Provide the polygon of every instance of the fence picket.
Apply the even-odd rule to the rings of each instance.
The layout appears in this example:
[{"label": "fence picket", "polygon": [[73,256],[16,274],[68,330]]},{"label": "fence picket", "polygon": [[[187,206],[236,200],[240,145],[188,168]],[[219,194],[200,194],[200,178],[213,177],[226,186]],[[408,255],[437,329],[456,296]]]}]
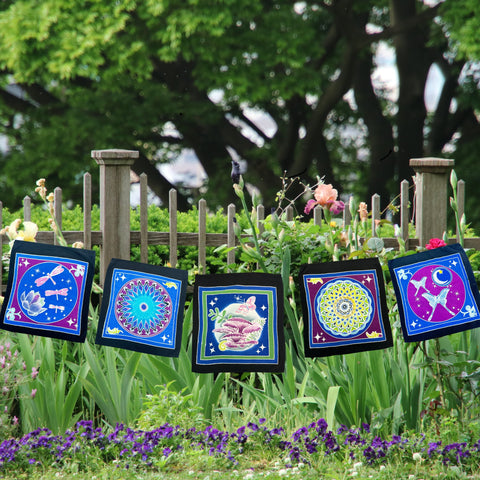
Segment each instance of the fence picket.
[{"label": "fence picket", "polygon": [[144,263],[148,263],[148,193],[147,176],[144,172],[140,176],[140,261]]},{"label": "fence picket", "polygon": [[313,212],[314,224],[318,226],[320,226],[322,221],[322,209],[321,207],[317,205],[314,209]]},{"label": "fence picket", "polygon": [[292,206],[290,205],[288,206],[287,206],[285,210],[286,214],[286,220],[289,221],[293,221],[294,217],[294,210]]},{"label": "fence picket", "polygon": [[171,267],[175,268],[177,264],[177,251],[178,247],[177,238],[177,193],[175,189],[171,189],[169,192],[169,247],[170,263]]},{"label": "fence picket", "polygon": [[372,237],[376,236],[377,225],[376,224],[380,219],[380,197],[377,193],[372,196],[371,202],[372,214]]},{"label": "fence picket", "polygon": [[206,271],[206,209],[206,199],[200,199],[198,207],[198,258],[199,270],[203,275]]},{"label": "fence picket", "polygon": [[91,178],[91,174],[87,172],[84,176],[83,204],[83,212],[84,224],[83,239],[84,249],[92,249],[92,218],[91,214],[92,210],[92,195]]},{"label": "fence picket", "polygon": [[[349,199],[348,203],[345,208],[343,212],[343,225],[348,225],[351,223],[352,217],[352,212],[354,200],[352,195]],[[317,207],[316,209],[320,210],[321,212],[321,208]],[[317,224],[320,225],[321,221],[321,217],[320,219],[320,223]]]},{"label": "fence picket", "polygon": [[400,197],[400,223],[401,235],[402,239],[406,242],[408,241],[409,231],[409,182],[406,180],[402,180],[400,190],[401,190]]},{"label": "fence picket", "polygon": [[29,196],[25,196],[23,200],[23,217],[24,221],[31,221],[31,199]]},{"label": "fence picket", "polygon": [[235,204],[229,204],[227,211],[227,247],[232,249],[227,253],[227,264],[229,265],[235,263],[235,252],[233,248],[235,245],[235,236],[234,223],[236,222],[235,213]]},{"label": "fence picket", "polygon": [[[465,199],[465,183],[462,179],[457,182],[457,206],[459,219],[462,219],[463,213],[464,215]],[[460,240],[460,233],[457,225],[456,234],[456,241],[459,242]]]},{"label": "fence picket", "polygon": [[[59,186],[54,189],[54,215],[56,222],[57,225],[60,231],[62,231],[62,190]],[[57,245],[58,241],[57,236],[55,236],[54,239],[54,244]]]}]

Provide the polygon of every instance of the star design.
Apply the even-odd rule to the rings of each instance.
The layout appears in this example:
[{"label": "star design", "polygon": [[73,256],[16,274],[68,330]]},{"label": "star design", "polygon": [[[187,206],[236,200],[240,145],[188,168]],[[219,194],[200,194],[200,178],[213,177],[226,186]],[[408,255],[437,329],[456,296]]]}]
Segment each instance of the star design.
[{"label": "star design", "polygon": [[161,337],[164,342],[166,341],[168,337],[165,336],[165,334]]},{"label": "star design", "polygon": [[321,338],[319,334],[317,333],[315,337],[314,337],[317,341],[318,342],[320,338]]},{"label": "star design", "polygon": [[415,328],[417,324],[414,320],[411,324],[412,327]]},{"label": "star design", "polygon": [[262,305],[261,309],[264,311],[267,307],[264,305]]},{"label": "star design", "polygon": [[215,303],[213,300],[210,302],[208,303],[212,306],[216,304]]},{"label": "star design", "polygon": [[262,344],[260,347],[260,348],[262,351],[267,348],[268,347],[266,347]]},{"label": "star design", "polygon": [[454,259],[452,262],[451,260],[451,265],[456,266],[457,264],[457,263]]},{"label": "star design", "polygon": [[29,261],[28,263],[28,259],[25,259],[23,264],[26,268],[30,263]]},{"label": "star design", "polygon": [[210,348],[210,353],[214,353],[215,352],[215,348]]}]

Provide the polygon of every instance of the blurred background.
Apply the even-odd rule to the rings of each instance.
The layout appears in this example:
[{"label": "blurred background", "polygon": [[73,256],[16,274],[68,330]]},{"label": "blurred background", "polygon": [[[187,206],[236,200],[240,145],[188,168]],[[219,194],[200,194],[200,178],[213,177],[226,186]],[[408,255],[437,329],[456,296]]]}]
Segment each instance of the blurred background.
[{"label": "blurred background", "polygon": [[[399,192],[399,181],[413,177],[408,159],[429,156],[453,158],[458,177],[467,180],[467,222],[480,223],[477,156],[480,139],[480,46],[477,41],[480,22],[476,0],[436,1],[404,0],[326,0],[322,1],[196,0],[119,0],[115,2],[51,0],[5,0],[0,5],[0,201],[11,209],[20,207],[23,197],[34,192],[36,178],[45,177],[50,188],[62,186],[64,200],[72,206],[82,201],[83,173],[92,172],[94,188],[98,185],[98,167],[90,155],[91,150],[113,148],[139,150],[140,157],[133,167],[132,184],[143,171],[148,175],[151,203],[163,204],[173,186],[179,191],[179,209],[186,210],[200,198],[206,198],[210,209],[223,208],[234,199],[230,177],[231,159],[239,161],[245,180],[258,189],[266,206],[274,205],[282,174],[315,184],[317,176],[334,185],[345,197],[352,194],[363,201],[378,192],[385,207]],[[132,187],[132,202],[139,196]]]}]

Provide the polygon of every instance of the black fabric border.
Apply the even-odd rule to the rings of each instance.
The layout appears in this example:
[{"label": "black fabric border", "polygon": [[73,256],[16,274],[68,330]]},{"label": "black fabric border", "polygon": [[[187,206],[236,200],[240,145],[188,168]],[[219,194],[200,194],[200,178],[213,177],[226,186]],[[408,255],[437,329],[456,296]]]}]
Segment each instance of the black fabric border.
[{"label": "black fabric border", "polygon": [[[114,258],[110,262],[105,275],[104,290],[99,317],[95,343],[101,345],[120,348],[138,352],[167,357],[178,357],[181,346],[185,303],[188,278],[188,271],[136,262]],[[105,338],[102,335],[109,305],[113,276],[113,272],[115,268],[140,272],[172,278],[181,281],[181,290],[179,294],[179,302],[175,340],[175,347],[170,349],[118,339]]]},{"label": "black fabric border", "polygon": [[[85,341],[88,323],[89,305],[95,267],[95,252],[91,250],[80,249],[69,247],[15,240],[11,252],[8,280],[5,296],[0,315],[0,328],[8,331],[60,339],[81,343]],[[77,260],[89,263],[85,284],[85,292],[82,304],[82,314],[79,320],[80,324],[80,331],[79,335],[75,335],[61,332],[49,331],[25,326],[11,325],[4,322],[6,308],[10,297],[13,284],[14,268],[17,253],[22,254],[29,254],[41,256],[55,256],[71,260]]]},{"label": "black fabric border", "polygon": [[[193,302],[193,316],[192,321],[193,325],[192,340],[192,371],[199,373],[209,373],[232,372],[236,373],[251,372],[262,372],[283,373],[285,362],[284,314],[284,295],[282,278],[280,274],[258,273],[232,273],[230,274],[219,274],[197,275],[195,279]],[[245,364],[219,363],[215,365],[210,365],[198,364],[196,360],[196,356],[199,345],[199,308],[198,291],[199,287],[232,286],[236,285],[255,286],[276,287],[277,315],[278,364],[261,364],[255,365]]]},{"label": "black fabric border", "polygon": [[[342,261],[336,262],[328,262],[312,264],[305,264],[301,266],[298,279],[304,324],[303,335],[305,356],[310,357],[322,357],[389,348],[393,345],[393,341],[386,300],[385,283],[381,266],[377,257],[372,258]],[[379,292],[379,306],[385,332],[385,339],[382,341],[357,343],[357,344],[312,348],[309,345],[309,328],[307,298],[307,293],[305,289],[303,279],[304,275],[319,274],[353,271],[357,270],[374,270],[377,276]]]}]

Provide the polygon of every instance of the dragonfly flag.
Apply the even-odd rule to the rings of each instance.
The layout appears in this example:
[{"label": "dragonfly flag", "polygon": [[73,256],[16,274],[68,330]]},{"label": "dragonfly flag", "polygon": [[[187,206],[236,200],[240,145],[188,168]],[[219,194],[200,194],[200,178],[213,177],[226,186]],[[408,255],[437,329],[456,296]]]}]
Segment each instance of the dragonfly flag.
[{"label": "dragonfly flag", "polygon": [[49,245],[33,242],[28,242],[16,240],[13,245],[10,260],[9,275],[6,293],[1,313],[0,326],[6,330],[23,333],[27,333],[80,342],[85,341],[88,318],[88,308],[95,264],[95,255],[93,251],[60,246]]}]

